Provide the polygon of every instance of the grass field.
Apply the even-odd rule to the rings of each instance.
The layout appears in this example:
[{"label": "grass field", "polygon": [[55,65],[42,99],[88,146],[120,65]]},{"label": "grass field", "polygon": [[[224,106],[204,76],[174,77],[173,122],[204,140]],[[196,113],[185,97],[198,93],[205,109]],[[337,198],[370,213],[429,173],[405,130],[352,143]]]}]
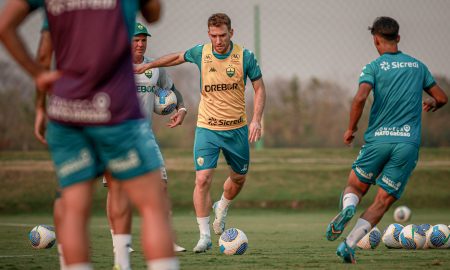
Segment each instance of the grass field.
[{"label": "grass field", "polygon": [[[214,245],[213,250],[205,254],[195,254],[190,251],[198,239],[198,233],[193,213],[187,212],[175,213],[173,221],[178,239],[178,243],[188,248],[188,252],[178,254],[181,264],[181,269],[292,269],[346,269],[350,266],[342,265],[334,252],[339,240],[335,242],[328,242],[324,236],[324,230],[330,218],[334,216],[335,212],[327,211],[271,210],[248,210],[232,209],[227,225],[242,229],[247,235],[249,239],[249,248],[243,256],[227,256],[219,254],[218,246]],[[0,250],[0,269],[57,269],[58,261],[55,247],[48,250],[35,250],[30,247],[27,237],[28,232],[35,224],[52,223],[49,215],[15,215],[1,217],[0,228],[1,241]],[[357,252],[357,265],[350,267],[353,269],[421,269],[425,268],[442,269],[448,269],[450,265],[450,249],[444,250],[420,250],[416,251],[402,250],[392,250],[380,246],[374,250]],[[94,266],[98,269],[110,269],[112,262],[111,240],[105,216],[97,215],[91,221],[92,249]],[[412,223],[450,223],[450,210],[418,210],[413,212]],[[139,243],[138,228],[139,220],[135,217],[134,224],[133,247],[137,250],[132,255],[132,262],[134,269],[144,269],[144,263]],[[392,222],[391,211],[380,224],[379,228],[383,229]],[[217,237],[213,236],[213,242],[217,244]]]},{"label": "grass field", "polygon": [[[252,162],[246,186],[232,207],[227,225],[242,229],[248,235],[250,248],[244,256],[221,256],[216,244],[212,251],[205,254],[194,254],[190,251],[179,255],[183,269],[347,269],[334,254],[338,242],[325,241],[324,231],[329,220],[336,214],[339,195],[345,184],[349,169],[358,152],[356,148],[339,149],[269,149],[252,153]],[[37,224],[51,224],[51,210],[56,183],[56,178],[47,152],[0,152],[0,269],[58,269],[56,248],[45,250],[35,250],[30,247],[27,237],[29,230]],[[413,210],[413,223],[450,224],[450,148],[421,150],[420,160],[403,196],[395,205],[406,204]],[[195,175],[192,168],[192,155],[190,150],[163,150],[170,178],[169,191],[174,207],[174,225],[179,243],[191,251],[198,238],[198,232],[192,207],[192,192]],[[372,251],[357,252],[358,265],[350,267],[360,269],[418,269],[427,268],[450,269],[450,250],[423,250],[417,251],[393,250],[381,247]],[[106,190],[98,183],[93,209],[94,215],[91,224],[93,261],[96,269],[110,269],[112,262],[111,240],[104,212]],[[222,159],[215,174],[211,193],[214,199],[220,197],[222,185],[227,173],[227,166]],[[134,245],[136,252],[132,255],[134,269],[145,269],[138,237],[139,219],[134,219]],[[382,231],[392,220],[392,209],[382,221],[379,227]],[[374,188],[363,201],[360,210],[367,206],[375,192]],[[217,236],[213,241],[217,244]]]}]

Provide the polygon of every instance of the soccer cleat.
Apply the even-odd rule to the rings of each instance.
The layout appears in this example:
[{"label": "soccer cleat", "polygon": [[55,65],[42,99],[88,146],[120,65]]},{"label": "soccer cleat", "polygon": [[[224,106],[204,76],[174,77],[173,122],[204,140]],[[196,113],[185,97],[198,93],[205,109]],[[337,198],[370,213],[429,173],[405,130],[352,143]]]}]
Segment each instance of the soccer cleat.
[{"label": "soccer cleat", "polygon": [[354,249],[347,245],[346,241],[344,240],[338,247],[336,253],[338,256],[342,258],[344,263],[349,263],[356,264],[355,255]]},{"label": "soccer cleat", "polygon": [[175,252],[185,252],[186,250],[185,248],[180,246],[175,243],[173,243],[173,247]]},{"label": "soccer cleat", "polygon": [[206,251],[211,249],[212,247],[212,243],[209,237],[201,237],[198,242],[196,246],[195,246],[193,250],[195,253],[199,253],[206,252]]},{"label": "soccer cleat", "polygon": [[213,206],[213,209],[215,213],[215,219],[213,223],[213,228],[214,232],[216,235],[220,235],[224,232],[225,228],[225,222],[228,208],[219,208],[219,202],[215,202]]},{"label": "soccer cleat", "polygon": [[355,214],[356,210],[355,206],[351,205],[341,211],[330,223],[327,228],[326,235],[327,240],[332,241],[336,240],[342,233],[344,230],[347,224],[352,218]]},{"label": "soccer cleat", "polygon": [[128,246],[128,252],[131,253],[135,251],[131,246]]}]

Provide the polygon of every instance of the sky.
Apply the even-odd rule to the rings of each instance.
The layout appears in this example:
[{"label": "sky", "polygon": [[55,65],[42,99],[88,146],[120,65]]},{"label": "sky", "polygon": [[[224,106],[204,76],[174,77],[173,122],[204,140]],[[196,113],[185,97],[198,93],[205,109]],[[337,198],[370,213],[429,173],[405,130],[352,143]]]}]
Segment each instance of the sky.
[{"label": "sky", "polygon": [[[266,0],[160,0],[163,4],[163,12],[161,21],[148,27],[152,35],[149,41],[148,56],[157,57],[169,53],[186,50],[198,44],[208,42],[206,19],[213,13],[224,12],[230,15],[235,34],[232,40],[251,50],[255,49],[254,26],[254,8],[259,5],[261,24],[261,55],[259,61],[262,69],[263,77],[267,82],[280,78],[299,77],[301,81],[314,77],[334,81],[349,89],[356,88],[361,68],[378,56],[373,44],[372,38],[367,28],[377,16],[391,16],[399,22],[401,41],[399,46],[402,51],[415,57],[425,63],[433,74],[450,77],[450,1],[443,0],[294,0],[270,1]],[[21,33],[30,51],[35,52],[38,40],[42,14],[35,12],[21,28]],[[187,78],[198,83],[198,73],[193,65],[185,64],[168,72],[178,71],[187,72]],[[0,61],[11,61],[4,48],[0,46]],[[6,0],[0,0],[1,7]]]}]

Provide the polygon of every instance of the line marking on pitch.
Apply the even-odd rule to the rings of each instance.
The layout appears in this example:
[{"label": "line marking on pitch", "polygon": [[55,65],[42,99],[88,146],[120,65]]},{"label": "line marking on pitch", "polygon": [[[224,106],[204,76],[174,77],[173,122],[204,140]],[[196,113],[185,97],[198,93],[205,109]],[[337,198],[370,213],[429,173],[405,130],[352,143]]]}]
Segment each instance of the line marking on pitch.
[{"label": "line marking on pitch", "polygon": [[32,257],[37,255],[0,255],[0,258],[9,258],[24,257]]}]

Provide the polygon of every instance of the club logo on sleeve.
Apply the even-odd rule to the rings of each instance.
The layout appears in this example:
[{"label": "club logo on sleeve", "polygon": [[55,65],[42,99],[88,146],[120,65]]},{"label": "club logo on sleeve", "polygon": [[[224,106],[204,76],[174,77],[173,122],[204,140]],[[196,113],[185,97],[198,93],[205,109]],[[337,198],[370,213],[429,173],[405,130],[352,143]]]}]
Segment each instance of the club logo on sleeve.
[{"label": "club logo on sleeve", "polygon": [[233,66],[229,66],[226,70],[226,74],[231,78],[232,77],[235,75],[235,68]]},{"label": "club logo on sleeve", "polygon": [[198,157],[196,161],[199,166],[203,166],[204,164],[204,158],[202,157]]},{"label": "club logo on sleeve", "polygon": [[144,73],[147,78],[151,79],[153,74],[152,70],[150,69],[149,69],[144,72]]},{"label": "club logo on sleeve", "polygon": [[386,71],[390,69],[390,64],[388,62],[384,61],[380,64],[380,68]]}]

